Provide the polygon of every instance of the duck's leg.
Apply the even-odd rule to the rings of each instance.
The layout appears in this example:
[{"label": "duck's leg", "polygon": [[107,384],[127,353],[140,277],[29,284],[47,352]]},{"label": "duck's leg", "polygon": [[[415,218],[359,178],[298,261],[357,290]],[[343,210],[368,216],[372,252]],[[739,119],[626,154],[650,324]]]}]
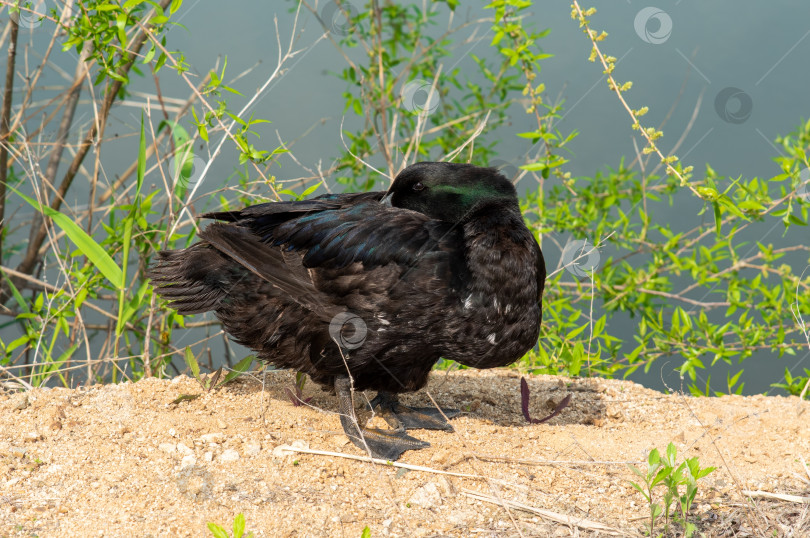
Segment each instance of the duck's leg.
[{"label": "duck's leg", "polygon": [[453,427],[445,418],[453,418],[461,412],[456,409],[444,409],[440,410],[435,407],[409,407],[401,404],[396,395],[385,391],[380,391],[370,402],[372,409],[375,409],[394,429],[425,429],[453,431]]},{"label": "duck's leg", "polygon": [[376,428],[359,428],[353,405],[350,380],[346,377],[337,377],[334,384],[339,404],[340,421],[344,431],[353,444],[365,451],[369,450],[373,457],[388,460],[397,460],[406,450],[415,450],[429,447],[430,444],[408,435],[403,428],[392,430],[383,430]]}]

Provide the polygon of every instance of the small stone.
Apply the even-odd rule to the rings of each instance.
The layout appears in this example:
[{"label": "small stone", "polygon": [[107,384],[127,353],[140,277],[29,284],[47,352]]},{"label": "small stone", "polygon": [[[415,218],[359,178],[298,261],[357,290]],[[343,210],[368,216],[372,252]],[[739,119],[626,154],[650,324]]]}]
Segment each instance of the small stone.
[{"label": "small stone", "polygon": [[170,428],[168,432],[171,437],[175,437],[177,436],[176,431],[174,428]]},{"label": "small stone", "polygon": [[209,451],[204,454],[204,460],[207,462],[212,462],[213,460],[213,455],[214,455],[212,451]]},{"label": "small stone", "polygon": [[224,439],[224,434],[220,432],[213,432],[215,433],[204,434],[200,438],[203,442],[210,443],[221,443]]},{"label": "small stone", "polygon": [[282,457],[290,455],[294,455],[298,453],[296,449],[308,449],[309,447],[308,442],[301,440],[295,440],[289,445],[280,445],[274,448],[272,454],[277,457]]},{"label": "small stone", "polygon": [[240,455],[236,450],[232,449],[227,449],[220,455],[219,460],[224,463],[234,462],[240,460]]},{"label": "small stone", "polygon": [[455,493],[455,489],[451,482],[444,476],[440,476],[438,479],[438,483],[445,497],[449,497]]},{"label": "small stone", "polygon": [[178,452],[185,455],[192,454],[193,454],[193,450],[181,442],[176,444],[176,448]]},{"label": "small stone", "polygon": [[412,506],[417,506],[425,508],[432,508],[441,504],[441,497],[437,485],[431,481],[416,490],[411,496],[407,502]]},{"label": "small stone", "polygon": [[188,454],[183,457],[183,458],[181,462],[181,468],[191,467],[192,466],[196,465],[197,461],[197,460],[194,454]]},{"label": "small stone", "polygon": [[11,447],[9,450],[9,454],[14,457],[21,458],[25,457],[27,451],[25,448],[19,447]]},{"label": "small stone", "polygon": [[431,457],[430,461],[433,463],[442,465],[448,463],[452,455],[449,450],[437,450]]},{"label": "small stone", "polygon": [[459,526],[463,526],[468,524],[475,519],[475,513],[471,511],[463,510],[454,511],[447,515],[447,520],[450,524]]},{"label": "small stone", "polygon": [[261,449],[261,444],[254,442],[250,442],[245,444],[244,452],[248,456],[256,456],[260,453]]},{"label": "small stone", "polygon": [[172,453],[176,452],[178,446],[173,443],[161,443],[158,448],[162,451],[168,453]]},{"label": "small stone", "polygon": [[217,421],[217,426],[221,429],[227,429],[228,426],[227,423],[220,419],[218,420]]},{"label": "small stone", "polygon": [[27,393],[20,396],[16,401],[13,406],[13,410],[21,411],[25,409],[30,405],[29,399]]},{"label": "small stone", "polygon": [[29,432],[24,435],[24,440],[28,442],[35,442],[41,439],[41,435],[37,432],[33,431]]},{"label": "small stone", "polygon": [[329,438],[330,444],[336,447],[341,447],[345,446],[349,443],[349,439],[344,435],[334,435]]}]

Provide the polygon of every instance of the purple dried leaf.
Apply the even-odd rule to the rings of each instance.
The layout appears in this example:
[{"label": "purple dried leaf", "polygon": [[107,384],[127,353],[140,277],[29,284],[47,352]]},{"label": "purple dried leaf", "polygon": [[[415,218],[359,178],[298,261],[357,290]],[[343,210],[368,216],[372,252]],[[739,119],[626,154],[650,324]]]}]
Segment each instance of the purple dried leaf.
[{"label": "purple dried leaf", "polygon": [[297,407],[307,403],[313,398],[311,397],[303,398],[303,392],[295,385],[295,393],[289,388],[285,387],[288,397],[291,401],[295,407]]},{"label": "purple dried leaf", "polygon": [[552,413],[544,418],[540,419],[532,419],[529,412],[530,390],[526,381],[522,376],[521,381],[521,405],[523,414],[528,423],[537,424],[546,422],[551,419],[560,414],[562,410],[569,406],[571,399],[571,394],[567,395],[556,407]]},{"label": "purple dried leaf", "polygon": [[297,396],[297,395],[293,393],[293,391],[288,388],[285,387],[285,391],[287,392],[288,397],[291,401],[294,406],[297,407],[301,405],[302,405],[300,400]]},{"label": "purple dried leaf", "polygon": [[571,394],[568,394],[556,407],[552,413],[546,417],[542,419],[532,419],[532,423],[543,423],[553,418],[561,413],[563,409],[569,406],[571,399]]},{"label": "purple dried leaf", "polygon": [[521,377],[521,402],[522,412],[527,422],[533,423],[530,416],[529,409],[530,391],[527,383],[525,378]]}]

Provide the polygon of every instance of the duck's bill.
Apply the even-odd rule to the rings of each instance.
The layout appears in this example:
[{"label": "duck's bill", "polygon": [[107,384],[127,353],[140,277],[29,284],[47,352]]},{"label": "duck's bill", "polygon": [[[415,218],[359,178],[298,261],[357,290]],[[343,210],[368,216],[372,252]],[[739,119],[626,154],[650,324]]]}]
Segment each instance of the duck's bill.
[{"label": "duck's bill", "polygon": [[381,204],[387,207],[392,207],[392,203],[391,201],[393,194],[392,192],[388,192],[380,201]]}]

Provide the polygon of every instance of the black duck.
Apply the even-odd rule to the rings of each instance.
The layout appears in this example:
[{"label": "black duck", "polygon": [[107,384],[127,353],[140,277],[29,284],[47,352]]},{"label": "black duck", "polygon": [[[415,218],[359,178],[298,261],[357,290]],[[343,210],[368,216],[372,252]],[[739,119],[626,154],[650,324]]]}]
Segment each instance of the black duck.
[{"label": "black duck", "polygon": [[[354,444],[384,459],[397,459],[404,451],[430,446],[405,432],[417,428],[453,430],[445,419],[457,411],[407,407],[399,403],[396,394],[420,390],[426,383],[432,366],[442,357],[477,369],[510,365],[536,344],[540,327],[545,268],[541,250],[522,219],[514,186],[494,169],[442,162],[423,162],[404,168],[387,192],[331,194],[309,200],[258,204],[241,210],[202,215],[217,220],[200,233],[200,242],[186,249],[161,252],[150,276],[158,291],[182,315],[213,311],[236,341],[255,350],[260,360],[308,374],[313,380],[336,391],[343,429]],[[359,428],[352,403],[352,389],[378,391],[371,403],[394,429]]]}]

